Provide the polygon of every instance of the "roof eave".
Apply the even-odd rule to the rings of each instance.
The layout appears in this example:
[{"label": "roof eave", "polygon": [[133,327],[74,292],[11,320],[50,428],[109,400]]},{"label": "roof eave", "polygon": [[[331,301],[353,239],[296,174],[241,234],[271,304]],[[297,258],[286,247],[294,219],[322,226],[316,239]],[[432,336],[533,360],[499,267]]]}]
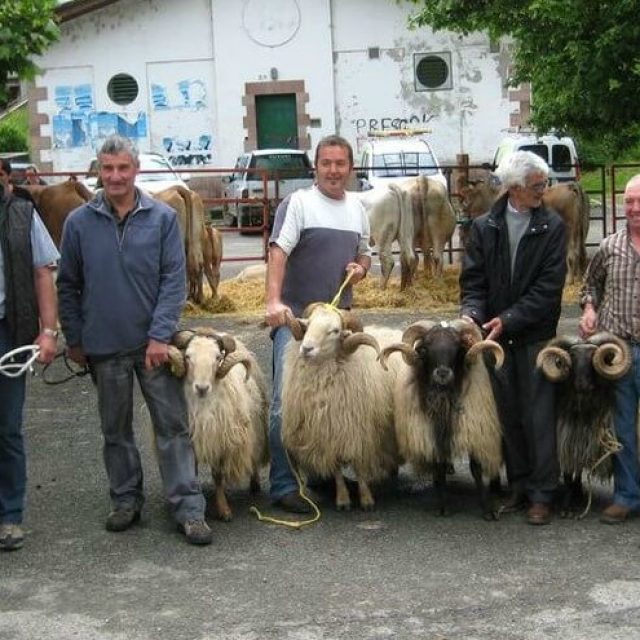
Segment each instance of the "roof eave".
[{"label": "roof eave", "polygon": [[107,6],[114,4],[120,0],[72,0],[57,7],[55,11],[57,17],[60,23],[66,22],[87,14]]}]

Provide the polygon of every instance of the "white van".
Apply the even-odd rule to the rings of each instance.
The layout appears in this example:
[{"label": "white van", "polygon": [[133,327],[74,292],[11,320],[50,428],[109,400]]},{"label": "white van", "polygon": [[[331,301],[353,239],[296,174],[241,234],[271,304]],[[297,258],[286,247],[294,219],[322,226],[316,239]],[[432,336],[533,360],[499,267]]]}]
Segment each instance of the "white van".
[{"label": "white van", "polygon": [[419,131],[411,130],[396,130],[392,131],[370,132],[363,148],[357,173],[361,190],[367,190],[391,182],[397,183],[414,176],[424,175],[439,181],[447,188],[447,181],[441,170],[436,156],[427,140]]},{"label": "white van", "polygon": [[578,156],[573,139],[569,137],[558,137],[554,135],[537,136],[529,133],[521,133],[508,136],[501,141],[495,153],[493,163],[495,169],[503,158],[513,152],[521,150],[530,151],[540,156],[549,166],[549,181],[551,185],[558,182],[575,181],[580,179],[580,169]]}]

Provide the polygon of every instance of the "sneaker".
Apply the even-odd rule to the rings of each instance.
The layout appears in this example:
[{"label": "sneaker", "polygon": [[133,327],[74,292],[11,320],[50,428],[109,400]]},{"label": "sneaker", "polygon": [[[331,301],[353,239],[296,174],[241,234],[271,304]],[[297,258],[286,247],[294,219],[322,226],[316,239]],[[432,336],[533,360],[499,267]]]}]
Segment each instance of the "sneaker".
[{"label": "sneaker", "polygon": [[20,525],[12,523],[4,523],[0,525],[0,549],[7,551],[18,550],[23,546],[24,540],[24,533]]},{"label": "sneaker", "polygon": [[113,532],[121,532],[126,530],[140,520],[140,511],[132,508],[117,508],[110,512],[105,523],[106,530]]},{"label": "sneaker", "polygon": [[212,541],[212,532],[205,520],[189,520],[177,526],[185,534],[187,542],[194,545],[209,545]]}]

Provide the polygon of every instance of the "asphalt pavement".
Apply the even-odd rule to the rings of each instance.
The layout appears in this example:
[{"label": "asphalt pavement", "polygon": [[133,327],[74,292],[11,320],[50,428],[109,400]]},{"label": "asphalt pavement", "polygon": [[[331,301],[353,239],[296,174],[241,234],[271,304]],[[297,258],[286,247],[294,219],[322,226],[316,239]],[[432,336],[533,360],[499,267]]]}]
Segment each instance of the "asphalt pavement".
[{"label": "asphalt pavement", "polygon": [[[616,526],[600,525],[597,514],[610,495],[610,486],[596,486],[594,510],[583,520],[557,519],[544,528],[527,525],[522,514],[503,515],[497,523],[482,520],[467,466],[459,460],[450,479],[453,513],[445,518],[435,515],[432,485],[403,468],[399,478],[376,488],[377,511],[335,512],[329,496],[321,495],[322,516],[319,523],[298,531],[258,522],[248,509],[253,504],[274,515],[267,498],[268,480],[263,474],[263,493],[254,498],[242,487],[231,493],[234,521],[222,524],[209,515],[215,538],[211,547],[188,546],[167,515],[140,396],[136,393],[136,426],[143,455],[147,499],[141,524],[123,533],[108,533],[103,526],[109,507],[94,389],[86,377],[57,386],[45,385],[40,374],[29,381],[25,428],[29,451],[28,534],[23,550],[0,554],[0,639],[5,640],[260,640],[264,639],[319,640],[399,638],[503,640],[586,639],[627,640],[640,637],[639,520]],[[270,372],[268,332],[259,328],[259,317],[220,316],[203,322],[234,333],[254,349],[262,366]],[[364,321],[401,326],[429,314],[365,312]],[[578,315],[573,307],[564,312],[561,331],[575,331]],[[212,494],[206,469],[199,470],[208,496]],[[51,369],[53,378],[65,372]]]}]

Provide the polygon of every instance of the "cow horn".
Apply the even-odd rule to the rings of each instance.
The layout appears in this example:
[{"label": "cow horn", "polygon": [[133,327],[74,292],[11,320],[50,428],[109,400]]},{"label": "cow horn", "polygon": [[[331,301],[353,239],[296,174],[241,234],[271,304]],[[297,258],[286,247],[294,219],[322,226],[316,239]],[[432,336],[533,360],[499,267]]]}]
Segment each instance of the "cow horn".
[{"label": "cow horn", "polygon": [[183,352],[180,349],[173,345],[168,345],[168,363],[172,375],[178,378],[183,378],[186,373],[186,366]]},{"label": "cow horn", "polygon": [[245,381],[248,381],[255,364],[252,356],[244,351],[230,353],[226,356],[218,368],[216,374],[216,378],[220,379],[224,378],[235,365],[239,364],[243,364],[246,370]]},{"label": "cow horn", "polygon": [[609,334],[607,339],[600,333],[591,337],[589,341],[599,345],[596,350],[593,356],[592,361],[593,366],[599,375],[608,380],[617,380],[626,374],[629,370],[631,366],[632,360],[631,352],[627,343],[616,336]]},{"label": "cow horn", "polygon": [[417,340],[423,338],[425,334],[433,328],[437,323],[433,321],[419,321],[410,325],[403,333],[402,338],[402,342],[407,344],[413,347],[416,341]]},{"label": "cow horn", "polygon": [[397,351],[401,352],[405,363],[409,366],[415,366],[418,361],[418,357],[413,347],[406,342],[393,344],[383,349],[378,359],[385,370],[388,370],[387,363],[388,356]]},{"label": "cow horn", "polygon": [[306,320],[294,317],[292,314],[285,310],[285,318],[286,324],[290,330],[293,336],[296,341],[301,341],[303,338],[307,328]]},{"label": "cow horn", "polygon": [[189,341],[197,334],[191,330],[182,330],[175,333],[172,338],[172,343],[179,349],[185,349]]},{"label": "cow horn", "polygon": [[568,377],[571,367],[571,360],[570,356],[566,350],[558,346],[548,346],[539,351],[536,361],[536,367],[542,370],[545,377],[551,382],[560,382],[564,380]]},{"label": "cow horn", "polygon": [[360,346],[367,345],[375,349],[376,353],[380,356],[380,348],[377,340],[370,334],[360,332],[360,333],[349,334],[342,340],[341,351],[343,355],[350,355],[356,351]]},{"label": "cow horn", "polygon": [[495,360],[494,368],[498,370],[502,367],[504,360],[504,352],[501,346],[496,342],[492,340],[482,340],[472,344],[465,355],[465,361],[468,363],[472,363],[476,361],[478,354],[485,350],[492,350]]}]

